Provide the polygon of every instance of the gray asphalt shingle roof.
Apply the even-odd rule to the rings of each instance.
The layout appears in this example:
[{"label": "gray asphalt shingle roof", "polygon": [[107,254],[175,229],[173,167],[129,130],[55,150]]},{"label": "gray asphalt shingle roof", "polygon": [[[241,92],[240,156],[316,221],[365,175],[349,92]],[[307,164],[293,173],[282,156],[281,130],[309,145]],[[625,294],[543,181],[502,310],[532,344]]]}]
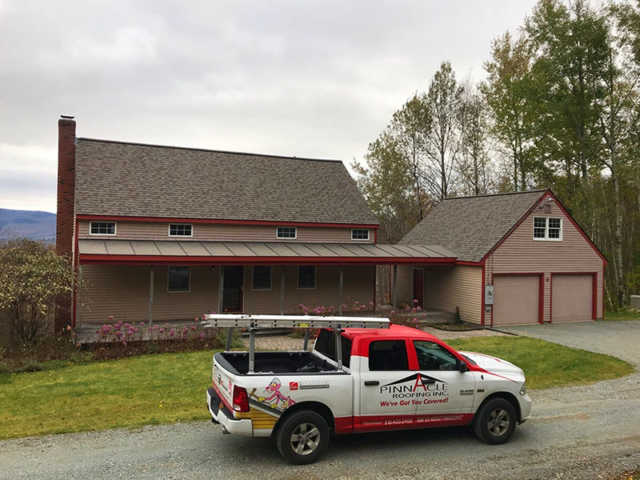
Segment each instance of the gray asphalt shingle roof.
[{"label": "gray asphalt shingle roof", "polygon": [[510,230],[543,195],[546,189],[518,193],[467,197],[454,197],[446,199],[431,212],[398,243],[403,244],[428,244],[441,245],[457,254],[459,260],[476,262],[481,260]]},{"label": "gray asphalt shingle roof", "polygon": [[222,219],[326,223],[379,224],[366,202],[342,161],[302,159],[298,158],[149,145],[79,138],[76,145],[76,214],[101,215]]}]

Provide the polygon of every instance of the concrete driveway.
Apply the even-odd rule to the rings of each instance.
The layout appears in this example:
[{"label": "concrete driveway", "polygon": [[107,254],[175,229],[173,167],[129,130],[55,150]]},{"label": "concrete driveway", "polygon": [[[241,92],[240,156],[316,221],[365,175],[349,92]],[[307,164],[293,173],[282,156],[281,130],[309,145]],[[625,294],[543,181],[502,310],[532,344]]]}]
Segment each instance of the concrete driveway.
[{"label": "concrete driveway", "polygon": [[[533,391],[534,409],[532,420],[517,429],[511,441],[501,446],[485,445],[473,437],[467,429],[442,429],[335,437],[323,460],[314,465],[302,467],[287,465],[280,456],[273,442],[268,439],[254,439],[222,434],[209,422],[148,427],[137,431],[121,430],[20,439],[0,442],[0,479],[74,479],[157,478],[290,479],[414,479],[472,478],[477,479],[608,479],[625,471],[640,469],[640,374],[636,373],[625,378],[581,387]],[[639,366],[640,322],[625,322],[521,327],[516,329],[521,333],[599,352],[615,354]]]}]

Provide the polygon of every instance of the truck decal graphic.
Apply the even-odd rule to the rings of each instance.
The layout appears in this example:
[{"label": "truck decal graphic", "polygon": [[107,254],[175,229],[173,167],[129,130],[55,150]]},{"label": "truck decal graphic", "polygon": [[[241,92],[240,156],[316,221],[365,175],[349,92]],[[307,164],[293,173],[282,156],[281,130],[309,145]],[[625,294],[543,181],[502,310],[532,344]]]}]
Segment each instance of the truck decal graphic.
[{"label": "truck decal graphic", "polygon": [[289,407],[296,403],[290,396],[286,396],[280,391],[281,387],[281,382],[278,377],[274,377],[271,381],[264,389],[262,393],[257,394],[257,388],[253,388],[249,395],[250,404],[265,413],[278,417]]},{"label": "truck decal graphic", "polygon": [[[380,394],[391,399],[430,399],[430,401],[425,400],[425,403],[435,403],[432,401],[439,398],[439,403],[447,403],[449,398],[449,387],[448,383],[433,377],[420,373],[416,373],[380,387]],[[387,406],[385,401],[383,406]]]}]

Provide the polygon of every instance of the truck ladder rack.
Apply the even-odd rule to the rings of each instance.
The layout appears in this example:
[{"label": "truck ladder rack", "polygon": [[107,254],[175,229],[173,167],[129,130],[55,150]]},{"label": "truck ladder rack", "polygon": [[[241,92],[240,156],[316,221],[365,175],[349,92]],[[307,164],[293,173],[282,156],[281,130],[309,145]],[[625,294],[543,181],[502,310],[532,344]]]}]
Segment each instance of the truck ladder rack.
[{"label": "truck ladder rack", "polygon": [[380,329],[389,328],[390,322],[387,318],[354,317],[293,315],[256,315],[234,314],[208,314],[204,316],[205,320],[204,324],[205,328],[222,328],[226,327],[243,328],[297,328],[301,329],[305,328],[309,329],[328,328],[373,328]]},{"label": "truck ladder rack", "polygon": [[339,370],[343,369],[341,341],[341,330],[347,328],[389,329],[391,320],[384,318],[328,316],[262,315],[228,314],[206,314],[203,321],[204,328],[227,328],[226,352],[231,350],[232,328],[247,328],[250,336],[249,351],[249,366],[248,370],[250,374],[254,373],[255,361],[255,331],[259,329],[280,328],[292,328],[305,329],[304,345],[303,349],[307,351],[310,329],[330,328],[334,330],[336,346],[336,360]]}]

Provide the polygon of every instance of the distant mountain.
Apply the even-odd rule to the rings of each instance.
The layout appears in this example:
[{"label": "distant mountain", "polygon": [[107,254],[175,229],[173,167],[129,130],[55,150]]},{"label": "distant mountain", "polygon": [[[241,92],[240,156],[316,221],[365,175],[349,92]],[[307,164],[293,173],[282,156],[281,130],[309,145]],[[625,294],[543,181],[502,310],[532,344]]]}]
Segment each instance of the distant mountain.
[{"label": "distant mountain", "polygon": [[35,240],[44,240],[52,243],[55,242],[56,228],[56,215],[48,212],[40,211],[17,210],[5,209],[0,208],[0,240],[6,240],[18,238],[27,238]]}]

